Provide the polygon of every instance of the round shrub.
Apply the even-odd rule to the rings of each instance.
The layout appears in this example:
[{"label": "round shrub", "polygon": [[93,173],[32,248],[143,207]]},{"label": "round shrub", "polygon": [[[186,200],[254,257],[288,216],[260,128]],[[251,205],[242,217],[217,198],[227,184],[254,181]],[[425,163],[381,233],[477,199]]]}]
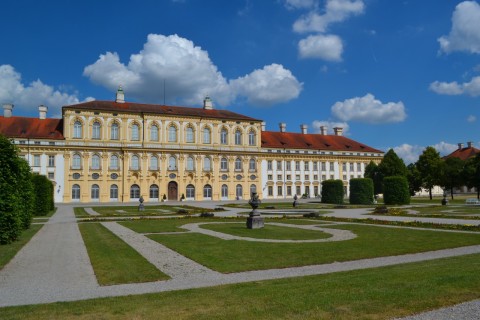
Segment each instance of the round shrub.
[{"label": "round shrub", "polygon": [[369,178],[356,178],[354,179],[350,179],[350,187],[349,185],[350,194],[349,198],[350,204],[356,204],[369,205],[373,203],[373,197],[374,189],[373,180]]},{"label": "round shrub", "polygon": [[322,203],[337,204],[341,204],[343,203],[344,193],[343,182],[340,180],[327,180],[322,182],[321,198]]},{"label": "round shrub", "polygon": [[385,177],[383,181],[384,186],[384,203],[387,205],[401,205],[410,203],[410,197],[408,181],[406,177],[398,176],[393,176],[389,177]]},{"label": "round shrub", "polygon": [[42,175],[34,174],[32,177],[33,187],[34,185],[35,201],[35,205],[34,214],[40,216],[46,216],[51,209],[53,200],[53,185],[51,181],[47,177]]}]

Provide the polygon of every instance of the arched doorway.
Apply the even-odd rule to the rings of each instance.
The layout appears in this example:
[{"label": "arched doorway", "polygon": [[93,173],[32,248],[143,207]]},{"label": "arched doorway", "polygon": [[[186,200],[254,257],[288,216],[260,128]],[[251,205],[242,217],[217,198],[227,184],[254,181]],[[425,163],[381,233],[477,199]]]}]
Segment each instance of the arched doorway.
[{"label": "arched doorway", "polygon": [[176,182],[174,181],[172,181],[168,183],[168,200],[177,201],[178,199],[178,186]]}]

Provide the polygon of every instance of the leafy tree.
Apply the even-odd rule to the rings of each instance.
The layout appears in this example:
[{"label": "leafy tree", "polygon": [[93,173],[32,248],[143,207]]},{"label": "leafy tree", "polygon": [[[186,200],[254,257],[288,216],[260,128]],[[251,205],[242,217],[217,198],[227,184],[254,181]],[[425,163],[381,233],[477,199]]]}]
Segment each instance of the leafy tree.
[{"label": "leafy tree", "polygon": [[420,174],[422,181],[422,186],[429,190],[430,201],[432,199],[432,189],[435,185],[439,185],[441,181],[442,173],[442,160],[439,153],[435,148],[428,146],[419,157],[418,161],[416,162],[416,166]]},{"label": "leafy tree", "polygon": [[411,196],[413,196],[418,192],[421,190],[422,185],[422,181],[420,173],[416,165],[417,164],[412,163],[407,166],[407,178],[409,185],[409,191]]},{"label": "leafy tree", "polygon": [[34,206],[34,191],[33,186],[31,180],[32,175],[30,167],[24,159],[18,158],[19,164],[18,192],[20,201],[19,205],[20,213],[20,217],[22,224],[23,229],[28,229],[31,223]]},{"label": "leafy tree", "polygon": [[42,175],[34,174],[32,180],[35,192],[35,215],[41,216],[45,216],[51,209],[51,200],[53,197],[53,189],[52,182],[46,177]]},{"label": "leafy tree", "polygon": [[374,187],[374,195],[378,195],[378,194],[382,193],[382,176],[378,168],[378,166],[375,162],[371,161],[370,162],[365,168],[365,170],[364,177],[372,179]]},{"label": "leafy tree", "polygon": [[465,164],[463,160],[455,157],[450,157],[445,160],[444,165],[444,172],[442,181],[442,185],[447,189],[450,189],[451,199],[453,199],[453,189],[456,187],[460,187],[464,184],[463,173],[464,168]]},{"label": "leafy tree", "polygon": [[407,169],[402,159],[395,153],[393,149],[390,149],[384,156],[378,168],[383,178],[393,176],[400,176],[407,177]]},{"label": "leafy tree", "polygon": [[463,178],[468,188],[472,188],[475,187],[477,191],[477,199],[480,199],[480,154],[477,154],[475,157],[471,158],[466,161],[463,173]]}]

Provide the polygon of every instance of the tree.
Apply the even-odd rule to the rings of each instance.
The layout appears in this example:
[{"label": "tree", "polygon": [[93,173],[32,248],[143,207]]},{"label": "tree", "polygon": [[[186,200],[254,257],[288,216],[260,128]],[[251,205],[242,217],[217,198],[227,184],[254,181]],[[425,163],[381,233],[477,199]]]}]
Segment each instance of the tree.
[{"label": "tree", "polygon": [[324,203],[337,204],[342,204],[343,202],[344,195],[343,182],[340,180],[326,180],[322,182],[321,200],[323,204]]},{"label": "tree", "polygon": [[400,176],[407,177],[407,169],[402,159],[395,153],[393,149],[390,149],[384,156],[378,168],[383,178],[393,176]]},{"label": "tree", "polygon": [[463,173],[463,178],[467,187],[470,188],[476,188],[477,192],[477,199],[480,199],[480,154],[477,154],[475,157],[471,158],[466,161]]},{"label": "tree", "polygon": [[410,203],[410,197],[407,178],[402,176],[392,176],[384,178],[384,203],[387,205],[402,205]]},{"label": "tree", "polygon": [[421,190],[422,185],[422,181],[420,173],[416,165],[417,164],[412,163],[407,166],[407,178],[409,185],[409,191],[411,196],[413,196],[418,192]]},{"label": "tree", "polygon": [[350,204],[360,204],[369,205],[373,203],[374,189],[373,183],[372,179],[368,178],[356,178],[354,179],[350,179],[350,194],[349,198]]},{"label": "tree", "polygon": [[445,160],[444,165],[444,172],[442,181],[442,185],[447,189],[450,189],[451,199],[453,199],[453,190],[455,187],[459,187],[464,184],[463,177],[463,172],[465,164],[464,161],[459,158],[454,157],[450,157]]},{"label": "tree", "polygon": [[441,181],[442,173],[442,160],[439,153],[435,148],[428,146],[423,152],[416,163],[417,168],[420,173],[422,181],[422,186],[429,190],[429,195],[431,201],[432,199],[432,189],[435,185],[439,185]]},{"label": "tree", "polygon": [[365,170],[364,177],[372,179],[374,187],[374,195],[378,195],[378,194],[382,193],[382,176],[378,168],[378,166],[375,162],[371,161],[370,162],[365,168]]}]

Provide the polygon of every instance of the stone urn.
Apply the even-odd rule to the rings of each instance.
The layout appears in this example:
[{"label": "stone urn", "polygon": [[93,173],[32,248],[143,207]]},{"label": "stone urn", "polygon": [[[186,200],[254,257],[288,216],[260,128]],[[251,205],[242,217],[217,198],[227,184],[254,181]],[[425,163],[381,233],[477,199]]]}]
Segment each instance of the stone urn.
[{"label": "stone urn", "polygon": [[254,229],[263,228],[264,226],[264,220],[261,216],[257,209],[261,203],[261,201],[258,197],[258,195],[256,192],[252,192],[251,198],[248,203],[252,207],[252,211],[250,213],[248,218],[247,219],[247,228],[250,229]]}]

